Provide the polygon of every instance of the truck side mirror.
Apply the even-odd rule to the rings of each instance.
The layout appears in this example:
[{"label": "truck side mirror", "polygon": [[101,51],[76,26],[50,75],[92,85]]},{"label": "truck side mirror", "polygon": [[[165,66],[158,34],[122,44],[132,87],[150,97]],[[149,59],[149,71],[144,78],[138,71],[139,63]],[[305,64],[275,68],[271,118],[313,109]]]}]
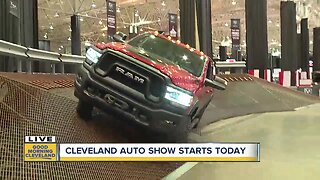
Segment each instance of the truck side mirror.
[{"label": "truck side mirror", "polygon": [[206,79],[205,82],[205,86],[214,88],[215,89],[221,90],[225,90],[227,85],[227,81],[226,81],[223,79],[216,76],[214,80]]},{"label": "truck side mirror", "polygon": [[114,41],[124,43],[127,38],[127,35],[121,32],[117,32],[114,36],[113,34],[113,39]]}]

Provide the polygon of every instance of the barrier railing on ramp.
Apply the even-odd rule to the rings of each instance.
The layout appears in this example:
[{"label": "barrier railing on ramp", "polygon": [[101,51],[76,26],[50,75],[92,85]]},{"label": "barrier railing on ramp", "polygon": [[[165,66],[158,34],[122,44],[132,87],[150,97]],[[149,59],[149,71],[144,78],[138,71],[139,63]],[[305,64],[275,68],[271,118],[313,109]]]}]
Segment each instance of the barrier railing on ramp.
[{"label": "barrier railing on ramp", "polygon": [[[55,73],[55,65],[59,63],[60,64],[64,65],[65,63],[70,64],[82,64],[85,59],[85,57],[84,56],[80,56],[67,54],[61,54],[56,52],[52,52],[26,47],[12,43],[1,40],[0,41],[0,54],[13,57],[20,58],[25,61],[33,61],[50,62],[53,67],[51,68],[53,69],[52,73]],[[227,62],[218,61],[216,64],[217,68],[245,68],[246,66],[246,62],[242,61],[234,62]],[[21,66],[21,60],[17,61],[17,71],[20,72],[22,71]],[[31,67],[27,65],[27,72],[32,72]]]}]

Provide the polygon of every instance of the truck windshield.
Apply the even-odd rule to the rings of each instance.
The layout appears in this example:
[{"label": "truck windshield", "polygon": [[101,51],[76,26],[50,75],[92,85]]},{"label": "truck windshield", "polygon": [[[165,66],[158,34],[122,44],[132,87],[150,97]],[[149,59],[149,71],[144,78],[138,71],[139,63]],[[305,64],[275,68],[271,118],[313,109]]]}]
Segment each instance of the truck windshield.
[{"label": "truck windshield", "polygon": [[128,44],[143,51],[147,54],[152,57],[159,57],[159,59],[165,63],[170,64],[174,64],[187,71],[195,76],[199,77],[202,73],[204,66],[205,62],[204,58],[196,54],[185,48],[181,47],[170,41],[161,38],[147,32],[146,34],[138,36],[128,42]]}]

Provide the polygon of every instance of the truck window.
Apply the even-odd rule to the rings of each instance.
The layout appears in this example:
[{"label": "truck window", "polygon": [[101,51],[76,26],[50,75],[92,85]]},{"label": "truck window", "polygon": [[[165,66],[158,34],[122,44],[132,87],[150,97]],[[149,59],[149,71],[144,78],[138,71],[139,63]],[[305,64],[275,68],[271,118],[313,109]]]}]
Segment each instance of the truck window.
[{"label": "truck window", "polygon": [[130,41],[129,40],[128,44],[137,49],[142,50],[147,53],[151,59],[153,57],[157,59],[161,59],[164,63],[177,65],[183,69],[194,75],[198,77],[202,74],[205,62],[205,59],[198,55],[192,52],[186,48],[181,47],[175,44],[170,41],[160,38],[148,33],[138,36]]}]

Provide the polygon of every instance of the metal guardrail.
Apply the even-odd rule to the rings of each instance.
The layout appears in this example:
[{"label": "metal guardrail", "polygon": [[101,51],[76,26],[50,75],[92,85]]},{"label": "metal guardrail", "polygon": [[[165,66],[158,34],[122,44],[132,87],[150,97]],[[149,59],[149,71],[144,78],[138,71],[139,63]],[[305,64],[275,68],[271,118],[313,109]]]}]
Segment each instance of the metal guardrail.
[{"label": "metal guardrail", "polygon": [[[46,61],[54,63],[60,62],[61,63],[78,64],[82,64],[86,57],[82,56],[70,55],[66,54],[62,54],[54,52],[52,52],[26,47],[12,43],[1,40],[0,41],[0,54],[13,57],[24,58],[24,60],[35,60],[42,61],[46,62]],[[218,61],[216,64],[217,68],[245,68],[246,66],[246,62],[242,61],[234,62],[225,62]]]},{"label": "metal guardrail", "polygon": [[246,63],[245,61],[229,62],[225,62],[220,61],[216,62],[217,69],[218,68],[246,68]]},{"label": "metal guardrail", "polygon": [[80,64],[84,61],[85,57],[83,56],[79,56],[63,54],[36,49],[32,48],[28,48],[23,46],[8,42],[1,40],[0,41],[0,54],[2,54],[8,56],[24,58],[32,60],[50,61],[55,62],[59,62],[76,64]]}]

